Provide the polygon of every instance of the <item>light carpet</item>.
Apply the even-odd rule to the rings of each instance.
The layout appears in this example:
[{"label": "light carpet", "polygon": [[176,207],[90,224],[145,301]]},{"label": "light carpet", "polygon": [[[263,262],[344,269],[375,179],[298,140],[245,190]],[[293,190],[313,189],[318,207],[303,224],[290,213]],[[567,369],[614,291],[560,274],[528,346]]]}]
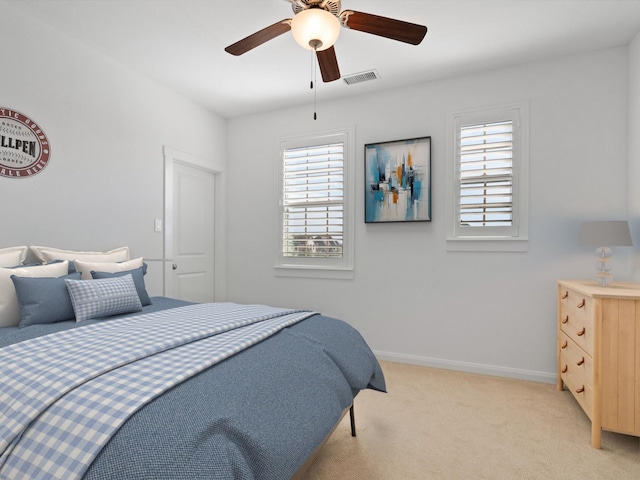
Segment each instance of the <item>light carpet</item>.
[{"label": "light carpet", "polygon": [[355,399],[357,437],[351,437],[348,414],[337,428],[305,476],[304,480],[350,480],[357,479],[384,480],[477,479],[506,480],[525,479],[640,480],[640,438],[603,431],[601,451],[590,446],[590,421],[568,391],[558,391],[555,385],[488,376],[389,362],[381,362],[387,382],[388,394],[364,390]]}]

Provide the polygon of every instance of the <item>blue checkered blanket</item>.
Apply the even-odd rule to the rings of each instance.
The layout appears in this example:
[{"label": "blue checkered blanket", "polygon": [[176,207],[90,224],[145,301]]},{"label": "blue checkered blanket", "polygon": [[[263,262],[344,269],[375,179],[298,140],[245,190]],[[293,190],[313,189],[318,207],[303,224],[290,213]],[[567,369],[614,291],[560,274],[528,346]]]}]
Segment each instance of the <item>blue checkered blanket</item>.
[{"label": "blue checkered blanket", "polygon": [[68,479],[81,478],[88,466],[113,434],[127,418],[149,401],[186,379],[289,326],[315,314],[309,311],[289,310],[258,305],[239,305],[227,303],[193,305],[121,319],[56,333],[22,342],[0,349],[0,374],[5,380],[0,398],[0,478],[63,478]]}]

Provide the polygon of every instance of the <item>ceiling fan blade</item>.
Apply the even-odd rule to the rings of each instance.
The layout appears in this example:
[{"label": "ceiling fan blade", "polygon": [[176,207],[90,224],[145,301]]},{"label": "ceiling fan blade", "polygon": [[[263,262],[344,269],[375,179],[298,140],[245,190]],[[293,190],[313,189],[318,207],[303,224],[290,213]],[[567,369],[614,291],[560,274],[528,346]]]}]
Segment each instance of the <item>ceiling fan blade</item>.
[{"label": "ceiling fan blade", "polygon": [[389,18],[366,13],[349,10],[344,10],[340,15],[343,25],[348,28],[376,35],[414,45],[420,44],[427,32],[427,27],[425,26]]},{"label": "ceiling fan blade", "polygon": [[322,78],[325,83],[334,81],[340,79],[341,76],[334,47],[333,46],[323,51],[317,51],[316,54],[320,69]]},{"label": "ceiling fan blade", "polygon": [[233,55],[239,56],[260,45],[290,30],[291,28],[291,19],[285,19],[263,29],[225,48],[225,51]]}]

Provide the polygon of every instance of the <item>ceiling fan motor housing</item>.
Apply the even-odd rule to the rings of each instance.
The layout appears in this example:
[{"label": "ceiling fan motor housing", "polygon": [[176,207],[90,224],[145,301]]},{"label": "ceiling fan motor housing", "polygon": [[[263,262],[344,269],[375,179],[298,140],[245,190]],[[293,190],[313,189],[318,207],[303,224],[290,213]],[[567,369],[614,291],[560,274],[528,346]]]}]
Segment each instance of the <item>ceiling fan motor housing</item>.
[{"label": "ceiling fan motor housing", "polygon": [[311,8],[321,8],[329,12],[335,16],[339,17],[341,9],[341,0],[290,0],[294,14],[297,14],[302,11]]}]

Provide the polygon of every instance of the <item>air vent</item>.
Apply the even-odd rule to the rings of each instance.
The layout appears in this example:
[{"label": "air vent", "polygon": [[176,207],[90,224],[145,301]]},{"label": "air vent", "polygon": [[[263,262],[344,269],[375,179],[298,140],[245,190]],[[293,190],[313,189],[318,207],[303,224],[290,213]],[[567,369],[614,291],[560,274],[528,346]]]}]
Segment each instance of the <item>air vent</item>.
[{"label": "air vent", "polygon": [[375,70],[371,70],[369,71],[363,72],[355,74],[344,76],[342,77],[345,83],[349,85],[363,82],[380,78],[379,73]]}]

